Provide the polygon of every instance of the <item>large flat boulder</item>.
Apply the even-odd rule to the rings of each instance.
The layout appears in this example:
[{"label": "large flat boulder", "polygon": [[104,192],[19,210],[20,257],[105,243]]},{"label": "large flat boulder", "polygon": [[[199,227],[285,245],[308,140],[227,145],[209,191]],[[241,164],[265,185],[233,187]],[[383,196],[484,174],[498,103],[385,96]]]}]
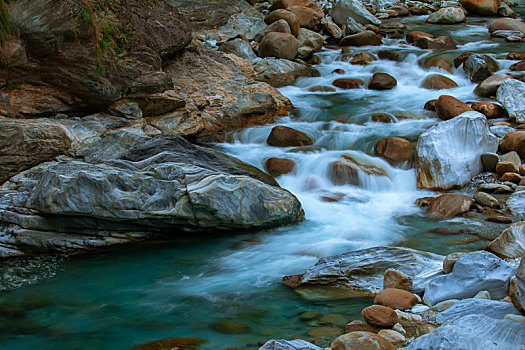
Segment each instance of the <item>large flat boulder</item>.
[{"label": "large flat boulder", "polygon": [[417,183],[420,188],[439,190],[445,190],[466,184],[474,176],[482,172],[481,153],[494,152],[498,149],[498,138],[490,132],[485,116],[480,113],[471,111],[463,113],[457,117],[437,124],[425,132],[419,137],[416,149],[417,159]]},{"label": "large flat boulder", "polygon": [[485,251],[478,251],[462,255],[454,266],[451,273],[443,276],[438,277],[429,282],[425,289],[423,299],[427,304],[431,306],[445,300],[470,298],[476,295],[479,291],[488,290],[493,299],[501,299],[508,295],[509,282],[516,268],[493,254]]},{"label": "large flat boulder", "polygon": [[81,151],[84,157],[75,159],[64,158],[58,161],[44,163],[18,175],[0,194],[0,245],[15,248],[22,251],[55,251],[70,252],[132,241],[161,234],[176,235],[184,232],[249,230],[296,222],[302,216],[300,203],[291,193],[280,188],[270,176],[255,168],[223,153],[193,145],[178,136],[162,136],[150,137],[116,131]]},{"label": "large flat boulder", "polygon": [[451,320],[456,317],[460,317],[468,315],[484,315],[493,319],[504,319],[507,314],[511,314],[520,315],[520,311],[510,303],[496,300],[473,298],[467,298],[456,303],[444,311],[437,314],[436,318],[437,322],[442,323]]},{"label": "large flat boulder", "polygon": [[315,265],[306,270],[303,275],[287,276],[282,279],[284,283],[294,287],[298,293],[308,298],[337,297],[349,298],[353,297],[374,296],[382,290],[384,273],[391,268],[401,271],[413,279],[412,293],[421,293],[429,281],[442,274],[442,265],[444,257],[436,254],[428,253],[406,248],[390,247],[374,247],[320,259]]},{"label": "large flat boulder", "polygon": [[438,328],[432,332],[417,338],[405,349],[410,350],[423,349],[446,350],[452,349],[473,350],[477,350],[481,349],[488,350],[511,349],[518,349],[524,345],[523,340],[525,337],[525,328],[522,322],[517,322],[505,319],[498,320],[482,315],[467,315],[467,316],[456,318]]}]

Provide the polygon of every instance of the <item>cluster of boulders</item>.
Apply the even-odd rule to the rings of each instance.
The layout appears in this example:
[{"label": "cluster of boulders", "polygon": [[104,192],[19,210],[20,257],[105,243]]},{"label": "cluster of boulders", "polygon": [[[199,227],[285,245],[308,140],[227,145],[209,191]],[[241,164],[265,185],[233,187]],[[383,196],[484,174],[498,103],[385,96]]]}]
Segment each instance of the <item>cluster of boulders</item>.
[{"label": "cluster of boulders", "polygon": [[[373,248],[322,259],[303,274],[283,277],[283,282],[302,295],[315,298],[320,296],[332,298],[374,296],[374,305],[362,309],[363,320],[347,321],[343,329],[332,328],[332,337],[342,334],[331,342],[331,350],[368,349],[392,349],[403,347],[410,349],[459,347],[467,349],[476,349],[479,342],[491,344],[491,348],[515,348],[520,346],[525,335],[523,308],[525,301],[525,263],[512,260],[525,254],[525,224],[521,222],[513,225],[489,245],[500,246],[498,252],[477,251],[470,253],[454,253],[444,257],[402,248]],[[295,349],[293,341],[271,340],[260,349]],[[323,342],[329,335],[326,330],[317,332],[312,331],[313,343]],[[303,341],[301,349],[322,349],[315,345]],[[324,323],[335,319],[337,315],[323,316]],[[469,332],[463,331],[466,324]],[[333,327],[340,323],[332,322]],[[486,332],[488,326],[492,331]],[[476,344],[468,344],[474,340]]]}]

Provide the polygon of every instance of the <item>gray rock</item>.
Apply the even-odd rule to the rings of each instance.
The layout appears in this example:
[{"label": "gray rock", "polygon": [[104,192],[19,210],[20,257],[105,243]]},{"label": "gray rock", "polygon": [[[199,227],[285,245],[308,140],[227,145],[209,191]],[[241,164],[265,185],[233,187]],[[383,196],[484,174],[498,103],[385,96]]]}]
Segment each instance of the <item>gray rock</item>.
[{"label": "gray rock", "polygon": [[510,118],[515,119],[519,123],[525,123],[525,83],[516,79],[507,79],[498,88],[496,96],[498,100],[506,110]]},{"label": "gray rock", "polygon": [[440,24],[453,24],[462,23],[466,21],[465,13],[459,8],[455,7],[446,7],[438,10],[430,15],[427,19],[427,23]]},{"label": "gray rock", "polygon": [[257,60],[252,63],[255,79],[255,80],[267,83],[275,87],[280,87],[293,84],[299,77],[309,77],[316,76],[319,74],[317,70],[309,66],[288,60],[271,58],[266,58],[263,60]]},{"label": "gray rock", "polygon": [[427,349],[440,350],[460,349],[463,350],[474,350],[485,349],[483,350],[519,349],[524,346],[525,332],[525,328],[522,323],[509,320],[495,320],[489,317],[482,315],[470,315],[463,317],[454,319],[430,333],[415,339],[406,349],[411,350]]},{"label": "gray rock", "polygon": [[299,41],[299,47],[303,47],[305,46],[311,48],[315,51],[321,51],[324,41],[324,39],[322,35],[313,31],[304,28],[300,28],[297,38]]},{"label": "gray rock", "polygon": [[467,183],[470,179],[482,171],[481,154],[488,152],[497,152],[499,141],[490,131],[485,116],[477,112],[470,111],[449,120],[441,122],[429,129],[419,137],[416,150],[417,154],[417,183],[420,188],[447,190],[455,186],[461,186]]},{"label": "gray rock", "polygon": [[523,257],[522,256],[521,262],[516,272],[516,279],[514,293],[514,297],[516,298],[515,302],[520,305],[516,305],[521,307],[523,309],[525,309],[525,258]]},{"label": "gray rock", "polygon": [[508,314],[514,314],[518,315],[520,314],[519,310],[510,303],[500,301],[483,299],[469,298],[470,299],[465,299],[458,302],[444,311],[439,313],[436,317],[437,322],[443,323],[457,317],[460,317],[468,315],[484,315],[493,319],[503,319]]},{"label": "gray rock", "polygon": [[431,306],[442,301],[450,299],[458,299],[471,298],[477,293],[482,290],[487,290],[492,295],[494,299],[501,299],[508,295],[509,280],[514,275],[515,267],[491,253],[484,251],[477,251],[463,255],[458,261],[450,274],[438,277],[429,282],[425,290],[423,298],[426,304]]},{"label": "gray rock", "polygon": [[323,350],[323,349],[315,345],[300,339],[292,340],[290,341],[281,339],[279,340],[270,340],[263,345],[259,350]]},{"label": "gray rock", "polygon": [[520,192],[516,192],[509,197],[506,202],[507,209],[509,209],[513,215],[521,216],[525,216],[525,191],[518,191]]},{"label": "gray rock", "polygon": [[494,240],[488,244],[487,248],[499,256],[506,258],[518,258],[522,257],[525,253],[525,221],[521,221],[511,225],[505,230]]},{"label": "gray rock", "polygon": [[490,131],[495,135],[500,138],[505,137],[503,136],[509,132],[514,131],[515,131],[515,129],[509,126],[505,125],[495,125],[490,127]]},{"label": "gray rock", "polygon": [[479,190],[482,191],[490,193],[507,193],[514,192],[512,188],[506,185],[497,183],[484,183],[479,186]]},{"label": "gray rock", "polygon": [[493,59],[489,56],[484,54],[472,54],[467,58],[463,64],[463,68],[468,77],[474,82],[479,83],[490,76],[499,69],[499,64]]},{"label": "gray rock", "polygon": [[[486,152],[488,153],[484,153],[481,155],[481,159],[483,167],[483,171],[494,172],[496,168],[496,166],[499,161],[499,157],[497,153],[491,152]],[[493,130],[491,127],[491,131],[495,134]]]},{"label": "gray rock", "polygon": [[253,51],[253,50],[249,43],[239,38],[224,42],[219,48],[219,50],[227,53],[231,53],[245,59],[254,59],[257,57]]},{"label": "gray rock", "polygon": [[308,298],[323,295],[344,297],[373,296],[382,290],[384,273],[391,268],[398,270],[411,277],[413,281],[412,293],[421,293],[429,281],[438,276],[442,275],[442,264],[444,257],[439,255],[406,248],[390,247],[375,247],[346,253],[339,255],[320,259],[315,265],[306,270],[303,275],[296,291]]},{"label": "gray rock", "polygon": [[371,14],[359,0],[339,0],[333,7],[330,13],[335,23],[341,26],[346,24],[347,18],[350,17],[354,19],[357,22],[364,25],[367,24],[373,24],[377,26],[381,25],[381,21]]},{"label": "gray rock", "polygon": [[499,30],[491,33],[491,36],[495,37],[499,37],[503,38],[512,37],[524,38],[525,36],[525,34],[521,33],[520,31],[504,30]]},{"label": "gray rock", "polygon": [[355,21],[353,18],[349,17],[350,18],[347,18],[346,28],[344,33],[345,35],[346,36],[359,33],[365,31],[366,29],[363,25]]},{"label": "gray rock", "polygon": [[42,164],[18,175],[0,194],[0,245],[26,250],[53,250],[66,252],[127,242],[169,232],[192,232],[206,230],[232,230],[265,227],[294,222],[299,216],[300,204],[292,194],[280,188],[270,176],[251,166],[223,153],[192,145],[180,137],[166,137],[124,136],[120,130],[83,150],[85,159],[62,159]]},{"label": "gray rock", "polygon": [[226,24],[216,29],[210,30],[205,32],[206,38],[208,40],[221,40],[233,38],[241,34],[249,40],[253,40],[258,33],[265,29],[267,25],[264,21],[264,16],[254,8],[248,5],[241,12],[231,15]]}]

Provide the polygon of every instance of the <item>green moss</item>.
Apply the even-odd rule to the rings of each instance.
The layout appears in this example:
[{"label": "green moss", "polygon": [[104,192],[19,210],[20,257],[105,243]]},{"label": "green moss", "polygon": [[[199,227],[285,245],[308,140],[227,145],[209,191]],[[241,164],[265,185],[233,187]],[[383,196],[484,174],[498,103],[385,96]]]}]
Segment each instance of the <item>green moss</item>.
[{"label": "green moss", "polygon": [[18,29],[14,23],[10,14],[7,6],[8,0],[0,0],[0,47],[3,47],[7,41],[18,38],[19,34]]}]

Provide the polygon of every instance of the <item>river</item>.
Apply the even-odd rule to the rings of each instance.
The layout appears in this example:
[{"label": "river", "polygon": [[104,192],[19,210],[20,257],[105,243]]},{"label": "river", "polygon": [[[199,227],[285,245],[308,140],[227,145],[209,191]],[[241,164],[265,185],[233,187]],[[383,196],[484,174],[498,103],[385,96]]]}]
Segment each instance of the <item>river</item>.
[{"label": "river", "polygon": [[[283,275],[301,273],[321,257],[378,245],[394,245],[414,248],[446,255],[455,251],[469,251],[483,247],[486,242],[466,239],[467,235],[443,236],[431,231],[436,227],[482,229],[483,224],[472,217],[437,222],[426,218],[423,211],[413,203],[416,199],[433,193],[416,189],[415,169],[396,168],[374,155],[373,147],[379,139],[389,136],[401,136],[415,143],[419,135],[438,121],[431,112],[422,110],[425,102],[446,93],[465,101],[481,100],[473,94],[474,86],[459,68],[452,74],[438,68],[422,69],[418,63],[434,53],[403,44],[400,40],[384,39],[384,46],[357,48],[350,56],[359,51],[373,53],[386,49],[399,51],[404,59],[400,62],[377,60],[366,66],[351,65],[339,50],[326,48],[321,52],[320,77],[300,79],[295,85],[279,89],[298,108],[294,115],[277,120],[277,125],[285,125],[304,132],[315,140],[315,145],[298,149],[270,147],[265,142],[274,124],[233,132],[229,142],[212,146],[263,169],[267,157],[282,157],[294,160],[297,164],[295,172],[277,178],[280,185],[295,194],[303,204],[306,220],[298,225],[263,231],[237,234],[227,237],[212,234],[173,241],[158,241],[87,256],[67,258],[49,256],[5,262],[1,269],[2,276],[0,300],[0,348],[6,349],[126,349],[132,346],[169,337],[201,337],[209,341],[198,349],[259,348],[259,342],[273,338],[311,338],[307,331],[320,326],[314,321],[301,320],[300,315],[306,311],[342,315],[348,322],[361,318],[360,311],[371,300],[306,300],[280,282]],[[422,31],[451,35],[462,44],[447,53],[453,57],[468,51],[498,53],[518,49],[520,45],[490,40],[484,19],[470,18],[468,24],[448,27],[425,25]],[[358,186],[334,185],[329,180],[328,165],[344,154],[383,169],[389,176],[361,175]],[[385,72],[397,78],[397,88],[385,91],[361,89],[331,92],[308,92],[309,86],[330,85],[334,79],[346,77],[367,80],[376,72]],[[435,72],[453,79],[460,86],[444,92],[420,88],[421,80]],[[398,116],[396,122],[387,124],[370,121],[371,113],[390,113]],[[235,328],[244,333],[228,334],[217,331],[225,320],[241,323]],[[401,19],[409,28],[420,29],[427,16]],[[499,60],[504,73],[515,61]],[[335,69],[344,69],[344,75],[332,73]],[[338,201],[326,201],[327,196]]]}]

